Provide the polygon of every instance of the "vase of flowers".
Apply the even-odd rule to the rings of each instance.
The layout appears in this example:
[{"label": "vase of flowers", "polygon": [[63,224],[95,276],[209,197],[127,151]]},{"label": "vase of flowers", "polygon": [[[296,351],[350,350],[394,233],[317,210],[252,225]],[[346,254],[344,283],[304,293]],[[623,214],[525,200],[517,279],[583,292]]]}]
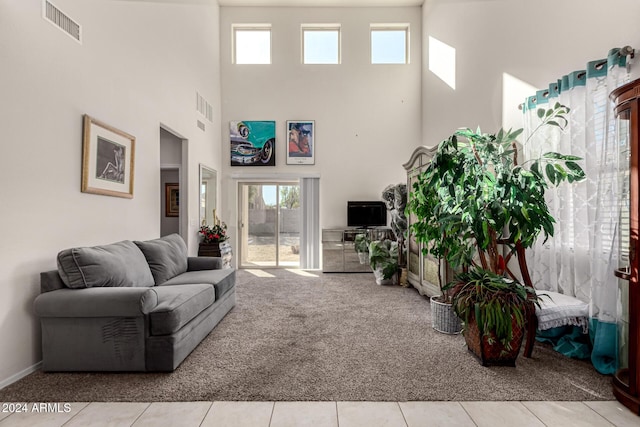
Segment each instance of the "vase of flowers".
[{"label": "vase of flowers", "polygon": [[217,223],[212,226],[202,225],[199,230],[199,234],[202,236],[202,240],[199,246],[198,256],[208,256],[221,257],[220,244],[224,242],[228,239],[227,230],[227,225],[223,222],[217,221]]}]

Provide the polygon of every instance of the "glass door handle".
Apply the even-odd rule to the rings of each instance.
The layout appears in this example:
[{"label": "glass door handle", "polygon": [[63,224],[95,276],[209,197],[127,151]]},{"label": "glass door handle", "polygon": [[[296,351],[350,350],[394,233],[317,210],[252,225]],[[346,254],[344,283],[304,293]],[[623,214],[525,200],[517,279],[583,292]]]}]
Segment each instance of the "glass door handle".
[{"label": "glass door handle", "polygon": [[625,267],[614,270],[614,275],[619,278],[625,280],[630,280],[631,276],[630,268],[628,267]]}]

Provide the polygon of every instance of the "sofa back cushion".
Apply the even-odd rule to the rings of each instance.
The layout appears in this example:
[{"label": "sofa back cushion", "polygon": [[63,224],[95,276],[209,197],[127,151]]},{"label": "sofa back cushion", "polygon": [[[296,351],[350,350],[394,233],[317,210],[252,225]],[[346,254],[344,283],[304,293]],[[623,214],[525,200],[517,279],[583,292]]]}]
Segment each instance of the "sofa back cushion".
[{"label": "sofa back cushion", "polygon": [[135,243],[141,250],[151,270],[156,285],[159,285],[174,277],[187,271],[187,250],[185,242],[180,235],[174,233],[157,239],[145,241],[135,241]]},{"label": "sofa back cushion", "polygon": [[148,287],[154,285],[154,280],[150,269],[143,254],[137,246],[131,241],[123,241],[103,246],[81,247],[67,249],[60,252],[57,257],[58,271],[62,280],[68,288],[112,287]]}]

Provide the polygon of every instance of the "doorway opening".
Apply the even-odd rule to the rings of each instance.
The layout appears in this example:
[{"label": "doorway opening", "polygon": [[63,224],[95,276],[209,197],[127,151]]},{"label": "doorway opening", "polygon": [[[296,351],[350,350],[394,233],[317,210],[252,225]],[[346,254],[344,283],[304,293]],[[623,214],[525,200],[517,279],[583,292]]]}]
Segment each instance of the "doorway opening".
[{"label": "doorway opening", "polygon": [[239,220],[240,237],[239,246],[239,268],[254,268],[277,267],[298,268],[300,264],[300,242],[301,220],[300,186],[297,182],[275,182],[239,183]]},{"label": "doorway opening", "polygon": [[186,224],[187,191],[182,191],[185,186],[187,169],[186,161],[187,157],[187,141],[172,131],[161,125],[160,130],[160,207],[159,211],[160,217],[160,237],[175,233],[179,233],[187,241],[184,233],[188,228]]}]

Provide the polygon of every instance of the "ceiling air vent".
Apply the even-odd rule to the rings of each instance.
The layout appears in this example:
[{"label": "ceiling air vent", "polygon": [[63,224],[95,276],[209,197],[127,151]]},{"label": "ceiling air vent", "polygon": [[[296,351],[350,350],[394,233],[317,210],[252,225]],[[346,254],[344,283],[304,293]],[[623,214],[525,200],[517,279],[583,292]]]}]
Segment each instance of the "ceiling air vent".
[{"label": "ceiling air vent", "polygon": [[81,43],[81,26],[54,5],[49,0],[43,0],[43,17],[78,42]]}]

